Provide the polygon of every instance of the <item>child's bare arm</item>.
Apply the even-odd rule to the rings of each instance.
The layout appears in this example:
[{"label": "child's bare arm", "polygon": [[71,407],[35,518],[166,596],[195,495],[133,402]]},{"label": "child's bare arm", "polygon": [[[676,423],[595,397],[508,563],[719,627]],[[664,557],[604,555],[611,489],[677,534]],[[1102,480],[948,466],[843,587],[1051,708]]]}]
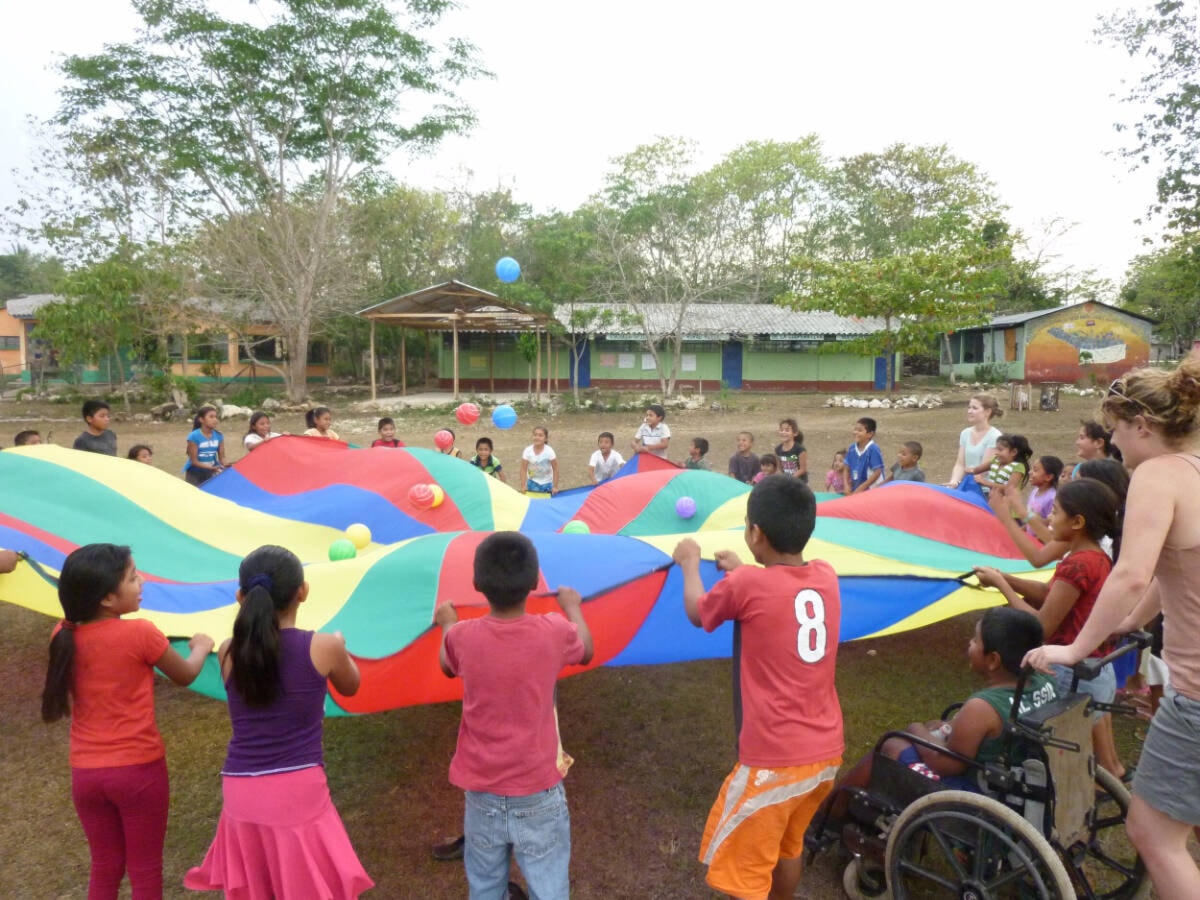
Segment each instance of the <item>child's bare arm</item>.
[{"label": "child's bare arm", "polygon": [[594,648],[591,634],[581,609],[582,597],[574,588],[559,586],[557,593],[557,600],[567,619],[576,626],[577,632],[584,646],[584,654],[578,663],[587,664],[593,658]]},{"label": "child's bare arm", "polygon": [[[976,698],[967,701],[952,720],[949,734],[943,738],[918,723],[908,729],[911,733],[945,745],[950,750],[973,760],[985,738],[998,736],[1004,725],[994,708],[984,700]],[[923,762],[939,775],[960,775],[968,768],[966,764],[934,750],[918,745],[917,750]]]},{"label": "child's bare arm", "polygon": [[214,647],[214,640],[206,634],[198,633],[189,640],[190,655],[185,659],[169,645],[154,665],[172,681],[182,686],[188,686],[197,678],[207,657]]},{"label": "child's bare arm", "polygon": [[702,626],[698,605],[700,599],[705,593],[699,570],[701,554],[699,545],[692,538],[685,538],[679,542],[673,553],[673,559],[680,566],[684,580],[684,601],[686,614],[690,622],[697,627]]},{"label": "child's bare arm", "polygon": [[450,667],[445,647],[446,636],[451,627],[458,622],[458,615],[451,602],[447,600],[436,608],[434,618],[435,624],[442,628],[442,640],[439,652],[439,665],[444,674],[448,677],[456,677],[456,673]]}]

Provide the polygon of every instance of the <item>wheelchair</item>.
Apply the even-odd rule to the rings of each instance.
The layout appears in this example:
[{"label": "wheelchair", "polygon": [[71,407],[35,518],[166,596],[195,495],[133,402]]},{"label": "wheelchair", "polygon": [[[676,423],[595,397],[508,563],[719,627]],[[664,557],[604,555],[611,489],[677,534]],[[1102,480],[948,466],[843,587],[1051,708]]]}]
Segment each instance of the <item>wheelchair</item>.
[{"label": "wheelchair", "polygon": [[[843,875],[843,889],[852,900],[872,898],[957,898],[961,900],[1070,900],[1133,900],[1149,896],[1151,884],[1123,828],[1131,796],[1120,780],[1093,762],[1090,713],[1098,710],[1132,714],[1131,707],[1099,703],[1077,691],[1078,681],[1096,677],[1104,664],[1149,642],[1149,635],[1141,634],[1103,658],[1086,660],[1075,666],[1072,692],[1022,717],[1017,714],[1028,671],[1018,681],[1011,719],[1005,725],[1006,752],[999,763],[982,764],[904,731],[888,731],[875,745],[868,787],[838,787],[849,795],[845,818],[813,822],[808,843],[810,854],[836,844],[851,857]],[[884,743],[896,736],[962,761],[982,793],[953,789],[883,754]],[[961,703],[942,713],[946,720]]]}]

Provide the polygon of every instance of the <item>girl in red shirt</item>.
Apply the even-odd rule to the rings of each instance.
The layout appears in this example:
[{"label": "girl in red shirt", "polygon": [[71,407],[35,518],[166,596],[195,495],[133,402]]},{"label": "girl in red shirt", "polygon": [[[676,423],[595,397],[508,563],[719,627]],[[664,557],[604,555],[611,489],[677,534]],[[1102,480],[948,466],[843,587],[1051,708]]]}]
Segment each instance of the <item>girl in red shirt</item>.
[{"label": "girl in red shirt", "polygon": [[215,642],[205,634],[196,634],[189,643],[190,655],[184,660],[152,622],[143,619],[125,620],[122,616],[140,609],[142,582],[128,547],[92,543],[70,553],[63,566],[57,591],[65,616],[53,635],[41,713],[47,724],[70,715],[70,758],[73,800],[89,845],[91,860],[88,900],[116,900],[126,870],[129,874],[133,900],[162,898],[162,856],[168,813],[168,782],[164,744],[155,724],[153,694],[155,667],[181,686],[194,682]]}]

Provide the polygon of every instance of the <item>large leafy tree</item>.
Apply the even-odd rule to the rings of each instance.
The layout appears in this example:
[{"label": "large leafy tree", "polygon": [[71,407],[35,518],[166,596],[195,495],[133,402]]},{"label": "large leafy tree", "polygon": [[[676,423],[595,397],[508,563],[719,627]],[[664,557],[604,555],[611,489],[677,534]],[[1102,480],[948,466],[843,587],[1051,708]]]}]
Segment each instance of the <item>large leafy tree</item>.
[{"label": "large leafy tree", "polygon": [[1176,355],[1186,354],[1200,334],[1200,303],[1197,298],[1197,291],[1200,286],[1200,239],[1193,235],[1184,235],[1158,251],[1138,257],[1132,263],[1120,295],[1123,306],[1157,320],[1159,334],[1171,342]]},{"label": "large leafy tree", "polygon": [[0,302],[27,294],[46,293],[52,291],[56,283],[65,273],[61,261],[54,257],[33,253],[27,247],[16,245],[9,254],[0,254]]},{"label": "large leafy tree", "polygon": [[1200,228],[1200,29],[1197,0],[1158,0],[1149,9],[1129,10],[1102,20],[1098,34],[1126,50],[1129,56],[1144,63],[1144,70],[1125,99],[1138,111],[1139,119],[1117,126],[1129,133],[1132,139],[1124,154],[1137,165],[1157,167],[1157,201],[1151,211],[1165,214],[1169,225],[1183,231]]},{"label": "large leafy tree", "polygon": [[[67,79],[55,124],[65,145],[102,148],[115,157],[114,170],[137,186],[165,192],[206,238],[196,245],[205,253],[212,282],[238,300],[264,303],[284,338],[286,357],[283,371],[289,396],[297,400],[304,395],[308,343],[323,316],[361,295],[362,284],[345,280],[348,233],[346,191],[398,146],[425,147],[472,124],[471,112],[456,103],[451,86],[478,73],[470,44],[454,39],[439,48],[424,37],[451,5],[447,0],[277,0],[266,17],[256,7],[252,22],[223,18],[201,0],[132,0],[144,22],[135,42],[108,46],[99,55],[69,57],[62,66]],[[404,106],[406,95],[416,95],[417,113]]]}]

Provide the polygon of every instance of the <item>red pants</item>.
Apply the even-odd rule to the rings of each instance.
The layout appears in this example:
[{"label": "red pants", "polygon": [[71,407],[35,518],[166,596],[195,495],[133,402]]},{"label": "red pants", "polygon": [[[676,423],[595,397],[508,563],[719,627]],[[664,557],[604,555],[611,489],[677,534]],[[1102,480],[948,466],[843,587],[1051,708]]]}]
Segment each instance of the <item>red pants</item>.
[{"label": "red pants", "polygon": [[116,900],[125,872],[129,873],[133,900],[161,900],[163,885],[163,849],[168,816],[169,787],[166,759],[143,764],[96,769],[72,768],[72,797],[89,845],[91,860],[88,900]]}]

